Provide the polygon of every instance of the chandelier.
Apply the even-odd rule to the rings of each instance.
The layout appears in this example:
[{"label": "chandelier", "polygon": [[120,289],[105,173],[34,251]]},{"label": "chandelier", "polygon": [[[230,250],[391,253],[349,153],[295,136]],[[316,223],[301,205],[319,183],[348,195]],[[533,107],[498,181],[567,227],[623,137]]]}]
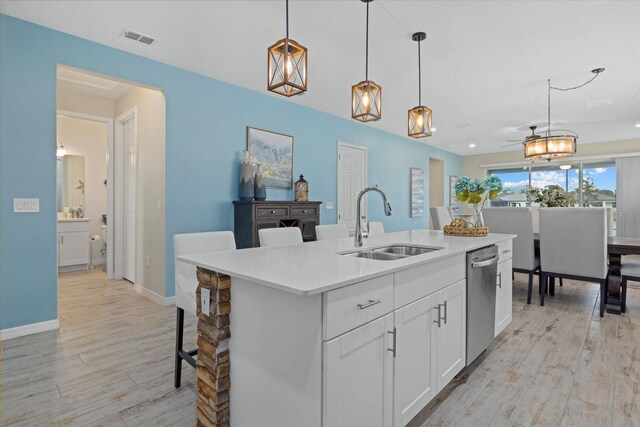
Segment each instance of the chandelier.
[{"label": "chandelier", "polygon": [[604,71],[604,68],[597,68],[591,71],[594,75],[591,79],[584,83],[574,87],[566,88],[552,87],[550,78],[547,80],[548,84],[548,90],[547,129],[540,134],[536,134],[536,126],[530,126],[532,134],[526,137],[523,142],[524,146],[524,157],[528,159],[537,160],[545,160],[550,161],[553,159],[564,158],[572,156],[576,153],[578,136],[574,131],[567,130],[551,129],[551,90],[568,91],[580,88],[592,82],[598,75]]}]

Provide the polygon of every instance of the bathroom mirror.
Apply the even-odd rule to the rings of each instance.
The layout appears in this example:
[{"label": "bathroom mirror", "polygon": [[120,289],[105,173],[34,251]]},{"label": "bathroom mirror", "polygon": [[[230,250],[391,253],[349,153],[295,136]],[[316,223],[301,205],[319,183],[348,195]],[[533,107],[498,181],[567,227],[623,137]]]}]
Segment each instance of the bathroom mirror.
[{"label": "bathroom mirror", "polygon": [[57,160],[57,212],[64,212],[64,208],[80,207],[85,208],[84,192],[85,174],[85,169],[84,165],[85,161],[84,156],[74,155],[67,155]]}]

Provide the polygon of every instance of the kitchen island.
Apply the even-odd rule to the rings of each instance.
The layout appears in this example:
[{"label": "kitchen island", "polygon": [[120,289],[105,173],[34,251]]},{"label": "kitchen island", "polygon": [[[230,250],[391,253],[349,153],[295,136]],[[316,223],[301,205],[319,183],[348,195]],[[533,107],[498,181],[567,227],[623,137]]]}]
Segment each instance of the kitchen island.
[{"label": "kitchen island", "polygon": [[[465,366],[466,320],[466,255],[469,251],[496,244],[501,258],[496,309],[496,334],[511,320],[511,239],[516,236],[493,234],[478,238],[444,236],[440,231],[415,230],[371,236],[361,248],[354,248],[352,239],[327,240],[296,245],[199,254],[178,258],[198,267],[198,360],[196,368],[198,380],[197,415],[199,425],[251,427],[256,426],[354,427],[361,426],[405,426]],[[353,251],[392,246],[410,245],[432,250],[422,254],[385,260],[361,258]],[[210,303],[208,315],[201,304],[203,298]]]}]

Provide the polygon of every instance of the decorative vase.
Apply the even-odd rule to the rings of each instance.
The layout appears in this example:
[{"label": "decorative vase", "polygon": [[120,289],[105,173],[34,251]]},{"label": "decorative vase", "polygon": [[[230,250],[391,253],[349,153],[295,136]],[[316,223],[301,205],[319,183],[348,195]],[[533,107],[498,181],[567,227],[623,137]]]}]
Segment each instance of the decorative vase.
[{"label": "decorative vase", "polygon": [[477,205],[473,205],[476,211],[476,220],[474,226],[477,228],[483,228],[484,226],[484,222],[482,212],[482,207],[478,207]]},{"label": "decorative vase", "polygon": [[304,202],[309,201],[309,191],[308,182],[304,178],[304,177],[301,173],[299,180],[295,182],[295,201],[302,201]]},{"label": "decorative vase", "polygon": [[239,193],[239,199],[242,201],[252,201],[254,198],[254,178],[251,164],[249,160],[249,151],[243,151],[243,159],[241,163]]},{"label": "decorative vase", "polygon": [[266,200],[266,188],[265,184],[263,171],[262,164],[257,164],[257,170],[255,174],[254,197],[256,201],[262,201]]}]

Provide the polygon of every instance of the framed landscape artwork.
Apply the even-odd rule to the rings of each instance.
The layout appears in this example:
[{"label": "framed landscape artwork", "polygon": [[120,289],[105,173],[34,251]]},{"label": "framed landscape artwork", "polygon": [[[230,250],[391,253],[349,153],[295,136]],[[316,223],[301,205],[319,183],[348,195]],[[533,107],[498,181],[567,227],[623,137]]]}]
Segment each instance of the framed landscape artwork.
[{"label": "framed landscape artwork", "polygon": [[251,164],[256,168],[258,164],[262,164],[264,173],[266,187],[273,188],[291,189],[293,181],[293,136],[286,135],[251,127],[247,127],[247,147]]},{"label": "framed landscape artwork", "polygon": [[456,197],[455,186],[459,176],[450,175],[450,189],[449,193],[450,201],[450,206],[454,215],[458,215],[461,213],[460,202]]},{"label": "framed landscape artwork", "polygon": [[423,217],[424,213],[424,170],[420,168],[410,168],[411,184],[411,217],[416,218]]}]

